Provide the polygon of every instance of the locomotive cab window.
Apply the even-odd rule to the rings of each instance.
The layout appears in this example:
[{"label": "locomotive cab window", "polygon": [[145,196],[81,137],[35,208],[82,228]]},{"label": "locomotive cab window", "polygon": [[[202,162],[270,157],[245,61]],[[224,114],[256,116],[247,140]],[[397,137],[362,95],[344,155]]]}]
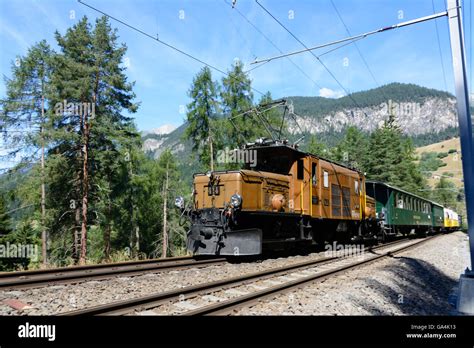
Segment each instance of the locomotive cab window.
[{"label": "locomotive cab window", "polygon": [[316,163],[312,163],[312,185],[315,186],[317,185],[317,165]]},{"label": "locomotive cab window", "polygon": [[299,159],[297,162],[297,179],[300,180],[304,180],[304,163],[303,159]]},{"label": "locomotive cab window", "polygon": [[328,188],[329,186],[329,173],[327,171],[323,171],[323,181],[324,187]]},{"label": "locomotive cab window", "polygon": [[354,182],[354,189],[356,194],[359,194],[359,182],[360,181],[356,180]]}]

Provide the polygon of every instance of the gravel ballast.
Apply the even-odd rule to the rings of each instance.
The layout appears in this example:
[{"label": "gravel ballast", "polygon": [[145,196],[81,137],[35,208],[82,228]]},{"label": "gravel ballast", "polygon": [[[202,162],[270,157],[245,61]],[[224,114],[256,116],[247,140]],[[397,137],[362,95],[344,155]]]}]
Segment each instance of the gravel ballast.
[{"label": "gravel ballast", "polygon": [[442,236],[410,250],[337,276],[329,278],[322,282],[310,284],[302,288],[264,300],[252,307],[239,309],[233,315],[455,315],[456,293],[459,276],[469,264],[469,250],[467,234],[460,232]]},{"label": "gravel ballast", "polygon": [[[261,260],[257,262],[228,263],[223,265],[215,265],[198,268],[190,268],[182,270],[165,271],[134,276],[125,276],[101,280],[87,281],[75,284],[59,285],[37,288],[0,291],[0,315],[52,315],[84,308],[148,295],[161,292],[247,274],[318,258],[325,257],[323,252],[306,255],[301,255]],[[2,301],[11,299],[18,300],[29,306],[22,310],[14,309]]]},{"label": "gravel ballast", "polygon": [[[460,275],[468,264],[469,258],[467,237],[464,233],[458,232],[436,238],[414,249],[384,260],[326,280],[321,283],[310,284],[301,289],[263,301],[255,306],[237,311],[236,315],[353,315],[456,314],[452,307],[454,290]],[[323,253],[264,260],[260,262],[248,262],[210,266],[202,268],[170,271],[96,281],[31,289],[8,291],[0,291],[0,315],[51,315],[102,304],[149,295],[155,293],[242,275],[323,257]],[[18,300],[29,306],[21,310],[14,309],[2,300]]]}]

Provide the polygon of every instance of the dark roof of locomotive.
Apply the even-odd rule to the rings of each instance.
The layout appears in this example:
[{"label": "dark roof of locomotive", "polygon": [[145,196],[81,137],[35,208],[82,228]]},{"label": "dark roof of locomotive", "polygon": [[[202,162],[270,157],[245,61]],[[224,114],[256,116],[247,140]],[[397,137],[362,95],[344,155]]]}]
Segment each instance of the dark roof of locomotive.
[{"label": "dark roof of locomotive", "polygon": [[267,150],[268,149],[272,149],[279,150],[285,152],[291,152],[295,155],[295,159],[303,157],[311,156],[348,169],[359,173],[364,174],[359,170],[355,168],[349,166],[333,160],[328,159],[324,157],[307,152],[302,151],[298,149],[293,146],[283,143],[273,143],[271,144],[254,144],[244,147],[247,149],[253,149],[258,150],[263,149]]}]

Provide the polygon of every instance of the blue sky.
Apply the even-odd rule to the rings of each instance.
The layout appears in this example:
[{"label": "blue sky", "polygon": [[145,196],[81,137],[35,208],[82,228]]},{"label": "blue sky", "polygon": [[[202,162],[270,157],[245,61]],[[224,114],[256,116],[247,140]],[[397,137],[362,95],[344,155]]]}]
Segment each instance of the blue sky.
[{"label": "blue sky", "polygon": [[[237,57],[246,65],[257,57],[262,58],[280,53],[271,44],[223,0],[86,0],[85,2],[150,34],[158,34],[161,39],[225,71]],[[199,71],[202,65],[112,20],[112,25],[118,29],[119,40],[128,46],[127,56],[129,63],[127,74],[130,81],[135,81],[136,100],[142,102],[139,110],[134,116],[139,130],[153,129],[166,124],[181,125],[185,117],[182,106],[189,102],[187,95],[193,76]],[[445,86],[442,72],[434,21],[424,23],[372,36],[358,42],[359,47],[380,85],[392,82],[413,83],[454,93],[447,18],[437,20],[447,82]],[[101,15],[73,0],[0,0],[0,69],[2,75],[11,76],[10,65],[17,55],[24,55],[28,47],[44,38],[55,48],[54,31],[63,32],[85,14],[91,21]],[[310,96],[322,95],[336,97],[345,93],[310,53],[304,53],[291,59],[324,89],[322,90],[285,59],[273,61],[254,70],[250,74],[255,88],[263,92],[270,91],[274,98],[299,95]],[[348,36],[329,0],[283,1],[259,0],[262,4],[308,46],[315,45]],[[360,33],[433,13],[431,0],[333,0],[350,31],[354,34]],[[322,56],[323,61],[347,90],[353,92],[377,87],[353,44]],[[236,7],[284,52],[300,49],[300,45],[252,0],[238,0]],[[465,36],[467,53],[470,54],[469,12],[471,12],[468,0],[465,12]],[[445,9],[444,0],[434,0],[437,12]],[[3,80],[0,84],[0,97],[6,95]],[[213,71],[214,79],[221,79],[223,74]]]}]

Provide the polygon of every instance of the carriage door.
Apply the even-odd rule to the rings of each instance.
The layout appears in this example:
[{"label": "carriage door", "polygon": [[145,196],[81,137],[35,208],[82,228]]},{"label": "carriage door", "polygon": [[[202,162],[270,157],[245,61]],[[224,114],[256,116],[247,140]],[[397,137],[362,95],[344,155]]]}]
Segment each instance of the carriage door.
[{"label": "carriage door", "polygon": [[295,187],[295,200],[294,204],[295,208],[295,212],[299,210],[302,214],[310,214],[309,195],[309,184],[310,178],[309,171],[307,167],[308,163],[309,162],[307,158],[301,158],[297,160],[297,171]]},{"label": "carriage door", "polygon": [[365,205],[363,201],[362,202],[363,192],[363,187],[362,182],[359,177],[348,179],[353,181],[353,190],[354,194],[352,196],[352,203],[351,218],[354,219],[361,219],[362,215],[363,209],[365,209]]},{"label": "carriage door", "polygon": [[311,176],[310,185],[310,215],[313,217],[321,217],[321,209],[320,186],[321,184],[319,178],[320,178],[318,161],[312,157],[310,160],[311,165],[310,172]]}]

